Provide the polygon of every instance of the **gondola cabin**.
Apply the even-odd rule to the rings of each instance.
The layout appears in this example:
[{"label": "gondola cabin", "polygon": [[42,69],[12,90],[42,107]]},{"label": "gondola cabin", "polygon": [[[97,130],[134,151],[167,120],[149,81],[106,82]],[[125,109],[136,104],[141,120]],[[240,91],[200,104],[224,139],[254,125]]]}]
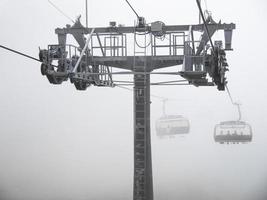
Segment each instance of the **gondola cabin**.
[{"label": "gondola cabin", "polygon": [[167,115],[162,117],[156,121],[156,130],[157,136],[161,137],[166,136],[172,136],[182,134],[188,134],[190,129],[190,127],[189,120],[180,115]]},{"label": "gondola cabin", "polygon": [[221,144],[227,143],[227,144],[231,143],[235,144],[242,143],[247,143],[252,141],[252,129],[250,125],[245,122],[241,121],[225,121],[227,122],[222,122],[219,124],[215,126],[214,132],[214,136],[215,142],[217,142]]}]

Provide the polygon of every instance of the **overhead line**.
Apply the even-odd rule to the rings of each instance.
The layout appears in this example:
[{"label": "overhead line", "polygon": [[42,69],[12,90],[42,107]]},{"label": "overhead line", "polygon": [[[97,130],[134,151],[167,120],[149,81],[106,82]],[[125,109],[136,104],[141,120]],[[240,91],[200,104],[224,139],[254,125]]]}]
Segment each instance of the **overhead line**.
[{"label": "overhead line", "polygon": [[203,1],[205,2],[205,6],[207,11],[208,11],[208,5],[207,0]]},{"label": "overhead line", "polygon": [[226,84],[226,88],[227,92],[232,104],[235,105],[237,104],[233,101],[233,99],[229,89],[227,85]]},{"label": "overhead line", "polygon": [[88,0],[86,0],[85,4],[87,5],[85,5],[86,9],[86,28],[88,28]]},{"label": "overhead line", "polygon": [[129,0],[125,0],[130,7],[137,17],[138,18],[140,18],[136,11],[135,10],[132,6],[128,1]]},{"label": "overhead line", "polygon": [[57,6],[52,2],[49,0],[47,1],[58,11],[67,18],[74,23],[75,23],[75,21],[65,13]]},{"label": "overhead line", "polygon": [[[168,99],[168,101],[181,101],[181,100],[173,98],[168,98],[156,95],[151,94],[150,96],[154,98],[158,99],[162,101]],[[133,92],[135,90],[128,87],[125,86],[133,86],[133,84],[114,84],[115,86],[120,88],[123,89]]]},{"label": "overhead line", "polygon": [[[6,50],[17,54],[25,57],[35,61],[43,63],[43,61],[41,61],[41,60],[26,54],[13,49],[7,47],[2,45],[0,45],[0,48],[2,48]],[[52,65],[52,64],[50,65],[57,68],[59,66]]]},{"label": "overhead line", "polygon": [[205,28],[206,29],[209,40],[212,47],[213,52],[215,52],[215,49],[210,35],[206,21],[202,10],[201,5],[199,1],[200,0],[196,0],[198,6],[201,16],[202,19],[204,24]]},{"label": "overhead line", "polygon": [[3,48],[4,49],[12,52],[20,55],[28,58],[34,60],[38,62],[42,62],[42,61],[38,59],[26,54],[15,50],[2,45],[0,45],[0,48]]},{"label": "overhead line", "polygon": [[191,85],[188,83],[178,83],[176,84],[174,83],[170,84],[172,83],[167,84],[169,83],[163,84],[155,83],[151,83],[151,86],[178,86]]}]

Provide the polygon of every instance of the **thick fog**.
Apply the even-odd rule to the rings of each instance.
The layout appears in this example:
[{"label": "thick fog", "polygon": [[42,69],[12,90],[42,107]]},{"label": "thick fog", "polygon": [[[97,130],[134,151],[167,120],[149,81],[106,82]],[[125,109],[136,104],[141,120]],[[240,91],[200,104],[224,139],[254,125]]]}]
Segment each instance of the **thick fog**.
[{"label": "thick fog", "polygon": [[[118,88],[105,88],[91,87],[85,92],[78,91],[68,82],[58,86],[51,85],[40,72],[40,63],[0,49],[0,185],[0,200],[132,200],[133,175],[133,92]],[[220,92],[214,87],[174,86],[151,86],[151,92],[155,95],[175,99],[166,105],[166,113],[186,116],[190,121],[191,127],[189,135],[181,137],[158,139],[155,130],[155,122],[162,114],[162,101],[152,97],[151,112],[151,122],[154,186],[154,195],[156,200],[267,200],[267,108],[266,104],[267,94],[267,84],[266,79],[267,69],[266,58],[267,4],[266,0],[243,1],[239,0],[231,1],[207,0],[208,9],[212,11],[214,20],[229,23],[236,23],[237,27],[233,36],[233,52],[226,52],[230,70],[227,74],[230,89],[234,100],[241,102],[242,118],[253,127],[253,140],[250,144],[222,145],[214,142],[213,134],[214,126],[222,121],[233,120],[238,117],[237,109],[232,105],[226,92]],[[38,47],[47,48],[47,44],[57,44],[57,38],[53,29],[72,23],[45,0],[10,1],[0,0],[0,45],[5,45],[38,58]],[[132,0],[133,6],[149,22],[160,20],[169,25],[180,24],[198,24],[198,10],[195,0],[168,0],[164,1],[142,0]],[[93,27],[108,26],[110,21],[116,21],[121,24],[133,25],[136,17],[123,0],[89,0],[89,25]],[[73,19],[82,13],[82,23],[85,23],[84,0],[52,0],[59,7]],[[157,80],[155,75],[151,80]]]}]

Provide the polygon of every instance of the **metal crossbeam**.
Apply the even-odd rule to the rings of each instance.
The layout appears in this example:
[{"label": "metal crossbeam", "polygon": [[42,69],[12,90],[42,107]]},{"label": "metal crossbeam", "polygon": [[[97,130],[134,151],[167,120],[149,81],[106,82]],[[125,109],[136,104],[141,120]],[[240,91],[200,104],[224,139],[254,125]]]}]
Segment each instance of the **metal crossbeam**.
[{"label": "metal crossbeam", "polygon": [[[126,27],[119,26],[121,27],[101,27],[95,28],[94,32],[99,34],[112,33],[122,33],[120,34],[127,33],[133,33],[136,31],[143,31],[141,32],[151,31],[151,27],[149,25],[145,28],[139,29],[135,27],[131,26]],[[170,32],[181,31],[189,31],[190,27],[191,26],[193,31],[202,31],[206,30],[204,24],[196,24],[198,25],[165,25],[164,29],[166,33]],[[55,31],[56,34],[78,34],[76,33],[89,34],[92,30],[92,28],[80,27],[82,28],[69,27],[65,27],[67,28],[57,28]],[[226,24],[222,24],[218,23],[220,24],[207,24],[207,27],[211,29],[222,30],[233,30],[237,27],[234,23]]]},{"label": "metal crossbeam", "polygon": [[132,56],[115,56],[117,57],[109,56],[102,57],[98,56],[95,56],[91,58],[90,62],[96,64],[109,66],[128,70],[133,70],[133,64],[134,58],[136,63],[140,65],[141,63],[146,62],[147,62],[147,67],[148,67],[150,71],[157,69],[174,66],[180,65],[183,63],[184,57],[183,55],[180,55],[176,56],[140,56],[136,57]]}]

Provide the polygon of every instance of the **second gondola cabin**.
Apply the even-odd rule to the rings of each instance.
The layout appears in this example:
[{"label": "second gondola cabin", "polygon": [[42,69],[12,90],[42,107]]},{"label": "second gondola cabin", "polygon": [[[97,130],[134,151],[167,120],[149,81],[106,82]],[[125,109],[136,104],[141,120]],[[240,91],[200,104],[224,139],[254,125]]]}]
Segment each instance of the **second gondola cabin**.
[{"label": "second gondola cabin", "polygon": [[156,130],[157,136],[162,137],[167,136],[171,136],[184,134],[188,134],[190,130],[190,124],[188,119],[180,115],[167,115],[160,118],[156,121]]}]

